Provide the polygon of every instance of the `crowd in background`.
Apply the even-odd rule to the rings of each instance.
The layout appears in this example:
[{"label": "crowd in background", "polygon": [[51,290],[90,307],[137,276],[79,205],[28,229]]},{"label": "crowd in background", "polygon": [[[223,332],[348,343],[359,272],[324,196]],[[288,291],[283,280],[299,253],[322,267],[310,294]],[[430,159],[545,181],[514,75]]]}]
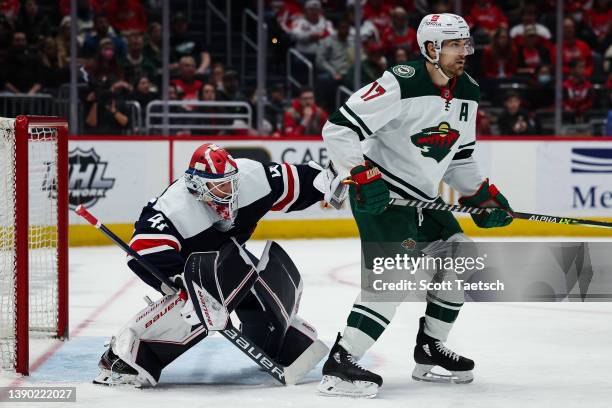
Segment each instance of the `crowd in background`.
[{"label": "crowd in background", "polygon": [[[282,80],[269,80],[264,118],[264,133],[273,136],[319,134],[328,114],[336,108],[336,90],[342,85],[353,91],[355,62],[355,1],[361,1],[363,15],[360,36],[362,41],[361,86],[375,80],[392,65],[420,58],[415,29],[422,16],[431,13],[454,12],[455,2],[442,0],[267,0],[265,4],[270,44],[269,57],[284,62],[287,49],[292,45],[315,66],[315,87],[302,87],[290,100]],[[554,101],[556,2],[552,0],[533,2],[519,1],[470,0],[461,2],[462,12],[469,24],[477,46],[476,54],[469,58],[467,70],[481,83],[482,99],[478,120],[478,133],[484,134],[531,135],[543,133],[537,112],[552,112]],[[84,133],[120,134],[131,126],[126,101],[138,101],[142,107],[161,97],[162,27],[160,23],[160,2],[155,0],[78,0],[78,54],[80,95],[84,108]],[[69,81],[71,17],[69,0],[0,0],[0,11],[0,79],[2,91],[17,94],[58,94],[61,86]],[[562,57],[564,123],[584,123],[593,114],[609,111],[612,104],[612,11],[608,0],[565,1]],[[181,10],[173,10],[170,41],[170,100],[187,100],[245,102],[254,107],[256,96],[253,84],[240,84],[240,69],[222,64],[223,59],[212,57],[205,43],[192,38],[188,16]],[[222,113],[222,107],[172,106],[172,111]],[[248,6],[255,10],[256,0],[235,1],[236,7]],[[221,133],[214,130],[185,130],[178,132],[188,134]],[[247,129],[241,133],[255,133]]]}]

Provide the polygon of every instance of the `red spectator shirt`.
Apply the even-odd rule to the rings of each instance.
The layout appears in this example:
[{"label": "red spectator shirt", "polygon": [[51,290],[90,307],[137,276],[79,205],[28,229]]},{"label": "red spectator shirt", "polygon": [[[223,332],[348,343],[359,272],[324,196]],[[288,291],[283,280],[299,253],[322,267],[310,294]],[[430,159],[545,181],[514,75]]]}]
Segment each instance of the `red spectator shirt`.
[{"label": "red spectator shirt", "polygon": [[0,12],[7,20],[11,21],[15,21],[18,16],[20,8],[20,0],[5,0],[0,2]]},{"label": "red spectator shirt", "polygon": [[178,90],[183,93],[182,100],[198,100],[198,94],[203,85],[203,82],[199,80],[195,80],[191,83],[187,83],[180,79],[171,80],[171,84],[177,87],[177,91]]},{"label": "red spectator shirt", "polygon": [[[577,59],[584,60],[586,65],[585,68],[585,76],[590,77],[593,72],[593,66],[592,53],[591,49],[586,42],[576,39],[573,45],[570,45],[564,41],[562,58],[563,68],[563,75],[569,75],[570,71],[569,65],[572,60]],[[551,49],[551,57],[553,64],[556,62],[556,48],[554,45]]]},{"label": "red spectator shirt", "polygon": [[382,42],[385,53],[389,54],[398,48],[406,48],[411,54],[419,51],[415,30],[409,27],[405,30],[404,34],[397,34],[392,25],[391,27],[386,28],[382,35]]},{"label": "red spectator shirt", "polygon": [[517,52],[513,46],[512,50],[505,60],[503,60],[498,57],[494,57],[491,46],[486,46],[483,52],[482,63],[483,75],[488,78],[507,78],[512,76],[515,74],[517,67]]},{"label": "red spectator shirt", "polygon": [[591,89],[592,89],[592,85],[590,81],[586,79],[581,80],[577,80],[574,78],[569,78],[563,82],[563,87],[567,96],[564,99],[564,110],[567,111],[579,114],[583,113],[592,107],[593,103]]},{"label": "red spectator shirt", "polygon": [[[277,10],[276,13],[276,17],[277,21],[283,30],[287,32],[291,31],[296,20],[303,16],[303,9],[301,4],[295,0],[285,0],[280,2],[273,2],[272,7]],[[283,3],[281,4],[274,4],[276,3]]]},{"label": "red spectator shirt", "polygon": [[143,33],[147,31],[147,16],[144,8],[142,5],[140,0],[111,0],[106,4],[105,9],[109,19],[109,22],[114,29],[120,32],[131,31],[135,31]]},{"label": "red spectator shirt", "polygon": [[383,4],[380,9],[376,9],[372,8],[369,2],[364,5],[363,10],[363,20],[370,20],[377,28],[379,33],[383,33],[386,28],[391,26],[391,19],[390,14],[393,7],[389,4]]},{"label": "red spectator shirt", "polygon": [[[290,136],[300,135],[321,134],[322,129],[328,118],[328,113],[316,105],[313,106],[313,110],[310,129],[307,129],[302,123],[303,113],[303,109],[298,99],[292,100],[292,107],[285,112],[284,117],[284,123],[285,135]],[[315,127],[317,129],[311,129]]]},{"label": "red spectator shirt", "polygon": [[610,28],[610,24],[612,24],[612,8],[611,8],[604,12],[599,12],[592,10],[585,10],[585,20],[586,24],[590,27],[599,39],[602,40],[607,35]]},{"label": "red spectator shirt", "polygon": [[486,7],[481,7],[477,4],[473,5],[470,14],[465,18],[472,29],[475,26],[486,30],[487,31],[495,31],[500,26],[508,26],[508,22],[507,18],[499,7],[496,6],[489,3]]}]

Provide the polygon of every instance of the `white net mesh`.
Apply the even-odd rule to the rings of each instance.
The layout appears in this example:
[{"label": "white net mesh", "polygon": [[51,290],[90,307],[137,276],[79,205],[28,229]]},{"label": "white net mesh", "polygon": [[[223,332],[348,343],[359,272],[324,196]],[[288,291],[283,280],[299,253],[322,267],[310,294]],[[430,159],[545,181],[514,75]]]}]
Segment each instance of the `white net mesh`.
[{"label": "white net mesh", "polygon": [[[30,128],[28,146],[28,206],[29,224],[28,228],[29,254],[28,283],[29,297],[29,331],[55,333],[57,327],[58,309],[57,210],[56,189],[57,171],[57,128]],[[14,209],[16,180],[15,173],[15,150],[13,120],[0,118],[0,324],[0,363],[3,368],[15,368],[15,311],[19,301],[15,296],[16,257],[15,252],[15,213]]]}]

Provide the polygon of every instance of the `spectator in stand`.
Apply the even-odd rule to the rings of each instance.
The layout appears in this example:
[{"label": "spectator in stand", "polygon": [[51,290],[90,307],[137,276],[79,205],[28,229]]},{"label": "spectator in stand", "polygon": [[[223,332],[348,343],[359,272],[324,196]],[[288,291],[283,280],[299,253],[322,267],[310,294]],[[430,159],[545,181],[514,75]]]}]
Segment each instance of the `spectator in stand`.
[{"label": "spectator in stand", "polygon": [[114,29],[123,35],[126,35],[132,32],[145,33],[147,29],[147,14],[140,0],[111,0],[106,3],[104,9],[110,20],[110,22]]},{"label": "spectator in stand", "polygon": [[277,84],[270,89],[268,97],[268,102],[265,107],[264,118],[270,124],[272,136],[278,137],[284,133],[284,114],[287,107],[284,88],[281,84]]},{"label": "spectator in stand", "polygon": [[189,56],[183,56],[179,63],[179,77],[170,82],[176,87],[178,92],[182,94],[182,100],[197,100],[199,97],[199,92],[203,85],[202,81],[196,78],[196,63],[193,57]]},{"label": "spectator in stand", "polygon": [[[585,76],[590,77],[593,73],[593,59],[591,49],[587,43],[575,37],[575,22],[570,18],[565,18],[563,24],[563,45],[562,50],[563,74],[566,76],[570,74],[570,62],[574,60],[582,60],[585,64]],[[551,57],[552,61],[556,61],[556,47],[551,47]]]},{"label": "spectator in stand", "polygon": [[[103,0],[77,0],[77,22],[80,35],[85,35],[93,30],[94,24],[94,19],[96,14],[104,13],[103,6]],[[71,0],[59,0],[59,6],[60,12],[62,16],[69,16],[71,13],[70,6],[71,8]]]},{"label": "spectator in stand", "polygon": [[536,80],[536,74],[541,66],[551,64],[549,49],[542,43],[542,38],[537,33],[537,29],[535,25],[526,25],[524,28],[524,40],[518,48],[517,54],[518,58],[517,73],[528,76],[532,80]]},{"label": "spectator in stand", "polygon": [[322,40],[317,52],[316,61],[317,68],[320,70],[319,75],[319,79],[328,82],[330,79],[336,82],[340,82],[343,76],[348,70],[352,62],[352,44],[348,43],[349,25],[347,20],[343,20],[338,23],[337,29],[337,33],[329,36]]},{"label": "spectator in stand", "polygon": [[89,58],[95,57],[98,53],[100,42],[107,37],[114,45],[114,52],[121,57],[125,56],[126,48],[124,41],[119,37],[115,35],[109,23],[108,17],[104,14],[97,14],[94,18],[94,32],[91,34],[87,34],[83,43],[82,52],[84,57]]},{"label": "spectator in stand", "polygon": [[28,43],[33,45],[37,44],[42,37],[50,36],[51,30],[51,25],[47,16],[39,13],[39,8],[36,0],[27,0],[21,10],[16,25],[16,30],[26,33]]},{"label": "spectator in stand", "polygon": [[109,81],[111,85],[119,81],[123,81],[124,77],[119,59],[115,52],[115,46],[111,39],[107,38],[103,38],[100,42],[98,51],[96,57],[89,62],[86,67],[86,70],[89,76],[90,82]]},{"label": "spectator in stand", "polygon": [[395,7],[391,13],[391,26],[386,28],[382,33],[382,42],[385,54],[390,57],[393,56],[396,49],[401,47],[409,51],[409,57],[419,54],[419,48],[417,42],[415,30],[410,27],[408,23],[408,16],[406,11],[401,7]]},{"label": "spectator in stand", "polygon": [[85,132],[88,134],[102,134],[106,135],[123,134],[128,127],[129,123],[128,111],[123,100],[119,98],[111,91],[107,89],[100,89],[89,94],[87,100],[90,104],[87,116],[85,122]]},{"label": "spectator in stand", "polygon": [[212,65],[210,80],[209,82],[215,86],[216,91],[223,91],[223,79],[225,72],[225,66],[221,63],[217,62]]},{"label": "spectator in stand", "polygon": [[127,54],[121,61],[122,67],[126,81],[133,83],[143,76],[149,78],[155,78],[156,74],[156,68],[153,63],[144,53],[144,38],[142,33],[138,32],[131,32],[127,38]]},{"label": "spectator in stand", "polygon": [[591,83],[586,77],[586,62],[582,59],[577,59],[570,62],[570,77],[563,82],[564,100],[564,107],[565,119],[577,123],[582,123],[588,110],[592,108],[593,104],[593,87]]},{"label": "spectator in stand", "polygon": [[158,99],[158,95],[155,91],[156,89],[149,79],[144,76],[138,79],[133,85],[133,90],[129,97],[129,100],[133,100],[138,102],[141,107],[141,118],[144,123],[146,112],[146,108],[149,103],[154,100]]},{"label": "spectator in stand", "polygon": [[[360,32],[360,37],[362,42],[380,42],[380,34],[378,30],[374,24],[371,20],[363,20],[363,17]],[[349,4],[347,7],[346,18],[349,23],[350,28],[349,33],[349,43],[354,44],[355,32],[355,9],[354,5]]]},{"label": "spectator in stand", "polygon": [[596,38],[598,52],[599,51],[604,53],[606,45],[610,45],[610,37],[612,34],[612,9],[609,4],[609,0],[595,0],[591,9],[585,10],[584,21],[588,27],[592,30]]},{"label": "spectator in stand", "polygon": [[316,65],[318,70],[317,93],[326,109],[330,109],[333,105],[336,91],[338,86],[341,82],[343,77],[348,71],[352,63],[353,57],[353,46],[348,42],[349,26],[348,21],[343,20],[338,23],[337,29],[337,33],[329,36],[322,41],[317,52],[316,61]]},{"label": "spectator in stand", "polygon": [[393,60],[395,65],[407,63],[410,59],[409,55],[410,55],[409,51],[404,48],[400,47],[398,47],[395,51]]},{"label": "spectator in stand", "polygon": [[5,86],[6,90],[13,93],[34,94],[39,92],[41,88],[40,77],[40,71],[36,55],[32,54],[28,48],[26,34],[18,31],[13,33],[12,45],[8,55],[8,59],[4,68],[6,73],[6,79]]},{"label": "spectator in stand", "polygon": [[538,10],[536,4],[526,4],[521,12],[521,23],[512,27],[510,31],[510,36],[517,47],[523,44],[523,40],[526,35],[526,30],[528,26],[533,26],[535,29],[536,35],[543,40],[542,44],[548,47],[552,44],[550,43],[552,36],[550,30],[544,25],[537,22]]},{"label": "spectator in stand", "polygon": [[392,7],[391,2],[386,2],[383,0],[367,0],[363,7],[363,20],[372,22],[381,35],[386,29],[391,27],[391,17]]},{"label": "spectator in stand", "polygon": [[[215,115],[222,112],[221,108],[213,106],[202,106],[197,110],[203,114],[210,115],[213,117],[203,117],[199,123],[205,125],[218,125],[223,122]],[[214,84],[207,83],[202,86],[199,100],[207,102],[213,102],[217,100],[216,95],[216,90]],[[219,129],[210,128],[212,129],[198,129],[197,131],[193,131],[192,133],[203,134],[219,134]]]},{"label": "spectator in stand", "polygon": [[40,43],[39,59],[40,73],[40,79],[43,92],[50,93],[57,93],[57,91],[62,84],[70,82],[70,74],[68,65],[64,64],[58,52],[57,44],[55,39],[48,37],[42,39]]},{"label": "spectator in stand", "polygon": [[221,101],[232,101],[243,102],[248,101],[244,95],[240,90],[240,86],[238,74],[235,70],[229,70],[224,73],[222,83],[223,81],[223,90],[217,89],[217,99]]},{"label": "spectator in stand", "polygon": [[156,22],[154,22],[149,25],[144,52],[147,59],[151,61],[158,71],[156,74],[160,74],[162,63],[162,25]]},{"label": "spectator in stand", "polygon": [[305,87],[301,89],[299,98],[293,100],[290,108],[285,112],[284,119],[284,124],[285,134],[289,136],[302,135],[320,135],[323,127],[328,118],[328,114],[316,105],[314,92],[312,88]]},{"label": "spectator in stand", "polygon": [[[361,83],[359,87],[362,87],[380,78],[387,68],[387,62],[384,56],[382,45],[375,43],[370,43],[365,47],[366,53],[366,58],[362,61],[361,68]],[[344,77],[343,82],[350,89],[354,89],[354,64]]]},{"label": "spectator in stand", "polygon": [[216,89],[214,85],[209,83],[207,83],[202,86],[199,100],[203,101],[207,101],[211,102],[216,100]]},{"label": "spectator in stand", "polygon": [[17,19],[19,15],[20,5],[20,0],[0,0],[0,12],[11,24],[13,26]]},{"label": "spectator in stand", "polygon": [[[70,49],[71,27],[71,20],[70,16],[64,16],[60,24],[57,36],[55,38],[60,66],[64,67],[69,66],[70,62]],[[80,48],[80,44],[77,36],[77,48]]]},{"label": "spectator in stand", "polygon": [[506,16],[500,8],[489,0],[477,0],[466,19],[471,29],[478,33],[482,33],[491,38],[497,31],[501,27],[508,28],[508,20]]},{"label": "spectator in stand", "polygon": [[297,0],[283,0],[272,6],[275,12],[277,22],[282,29],[287,33],[291,33],[292,30],[296,21],[303,16],[303,8],[301,3]]},{"label": "spectator in stand", "polygon": [[314,61],[321,41],[333,32],[332,24],[322,14],[320,0],[307,0],[305,4],[305,12],[304,16],[296,21],[291,33],[296,43],[296,49],[312,61]]},{"label": "spectator in stand", "polygon": [[170,68],[173,70],[179,67],[175,64],[186,56],[190,56],[196,61],[196,73],[200,75],[207,74],[211,62],[209,53],[201,49],[200,42],[193,39],[189,34],[189,24],[186,16],[182,13],[178,13],[173,17],[172,30],[170,41],[171,51],[171,62],[173,63]]},{"label": "spectator in stand", "polygon": [[509,92],[505,99],[504,106],[504,110],[498,118],[499,131],[501,135],[533,135],[538,133],[535,122],[529,116],[528,112],[521,107],[522,102],[518,93],[514,92]]},{"label": "spectator in stand", "polygon": [[492,134],[490,117],[486,111],[482,109],[477,109],[476,128],[476,136],[490,135]]},{"label": "spectator in stand", "polygon": [[515,75],[517,64],[517,53],[509,37],[507,28],[500,26],[495,32],[493,36],[492,43],[488,45],[484,48],[482,60],[483,70],[483,77],[490,79],[505,79]]}]

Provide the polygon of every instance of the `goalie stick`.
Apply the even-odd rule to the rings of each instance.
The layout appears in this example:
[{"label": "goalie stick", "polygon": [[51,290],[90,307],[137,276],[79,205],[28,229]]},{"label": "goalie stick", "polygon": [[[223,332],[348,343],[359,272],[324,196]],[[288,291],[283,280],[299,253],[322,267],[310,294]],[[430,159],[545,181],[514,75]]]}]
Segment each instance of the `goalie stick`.
[{"label": "goalie stick", "polygon": [[[430,202],[426,202],[418,200],[411,200],[405,199],[391,198],[388,205],[405,206],[435,210],[474,214],[480,214],[488,210],[487,208],[475,207],[449,204]],[[599,221],[580,219],[547,215],[543,215],[530,213],[518,212],[512,211],[513,218],[532,221],[536,221],[559,224],[566,225],[582,225],[608,228],[612,228],[612,223]]]},{"label": "goalie stick", "polygon": [[[299,357],[292,365],[285,367],[277,363],[258,346],[253,342],[241,333],[241,331],[234,327],[230,320],[225,329],[219,331],[223,336],[270,375],[283,385],[294,384],[306,374],[300,364],[302,362]],[[76,214],[82,217],[98,229],[112,241],[138,262],[150,273],[158,279],[167,288],[163,288],[174,295],[179,292],[169,280],[158,271],[155,267],[145,260],[109,229],[103,224],[84,207],[80,204],[75,210]]]}]

